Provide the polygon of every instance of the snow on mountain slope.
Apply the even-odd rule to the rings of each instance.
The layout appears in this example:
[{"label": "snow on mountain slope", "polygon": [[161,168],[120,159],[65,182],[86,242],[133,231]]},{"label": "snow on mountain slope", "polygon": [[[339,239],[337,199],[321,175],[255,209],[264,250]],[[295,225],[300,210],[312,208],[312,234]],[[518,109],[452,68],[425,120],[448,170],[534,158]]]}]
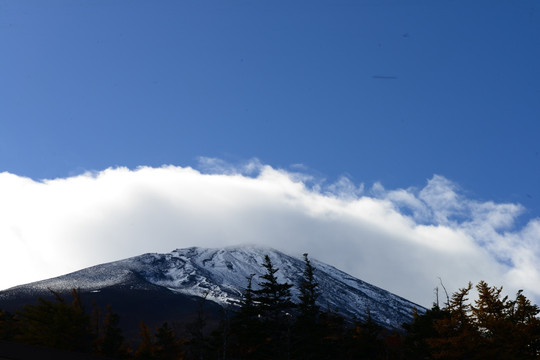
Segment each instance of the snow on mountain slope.
[{"label": "snow on mountain slope", "polygon": [[[275,268],[280,269],[276,274],[280,282],[288,282],[295,285],[292,290],[294,300],[298,299],[298,288],[304,269],[304,263],[301,258],[293,257],[270,248],[254,246],[239,246],[219,249],[190,248],[178,249],[166,254],[153,253],[92,267],[59,277],[9,289],[6,293],[19,291],[38,293],[50,289],[62,291],[78,288],[84,291],[99,291],[110,286],[123,285],[142,290],[151,285],[158,285],[179,293],[204,297],[223,305],[230,304],[237,305],[247,284],[247,277],[256,273],[253,284],[256,289],[260,277],[264,272],[262,265],[265,254],[269,256]],[[365,319],[368,313],[378,323],[387,327],[398,327],[412,319],[413,309],[424,312],[422,307],[389,292],[355,278],[327,264],[311,259],[321,295],[318,300],[320,308],[339,312],[347,317]]]}]

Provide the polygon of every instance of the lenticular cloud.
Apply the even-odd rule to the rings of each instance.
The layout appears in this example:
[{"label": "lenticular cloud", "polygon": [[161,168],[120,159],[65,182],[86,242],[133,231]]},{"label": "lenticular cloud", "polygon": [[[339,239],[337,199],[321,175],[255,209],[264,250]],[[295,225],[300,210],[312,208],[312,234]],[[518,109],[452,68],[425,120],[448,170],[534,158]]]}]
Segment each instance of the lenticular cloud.
[{"label": "lenticular cloud", "polygon": [[117,168],[60,179],[37,181],[7,173],[0,174],[0,237],[3,249],[0,254],[1,288],[55,276],[89,266],[150,252],[165,252],[189,246],[216,247],[243,244],[262,244],[295,254],[307,252],[313,257],[333,265],[362,279],[426,306],[433,301],[433,289],[441,277],[450,291],[482,279],[494,285],[503,285],[510,294],[522,288],[535,300],[540,299],[539,289],[540,219],[533,219],[524,228],[515,228],[514,221],[524,210],[519,204],[501,204],[471,200],[460,194],[458,186],[442,176],[434,175],[422,189],[388,190],[376,183],[367,190],[363,184],[354,184],[344,176],[332,185],[305,173],[276,169],[254,160],[236,167],[217,159],[202,159],[200,169],[175,166],[156,168],[142,167],[134,170]]}]

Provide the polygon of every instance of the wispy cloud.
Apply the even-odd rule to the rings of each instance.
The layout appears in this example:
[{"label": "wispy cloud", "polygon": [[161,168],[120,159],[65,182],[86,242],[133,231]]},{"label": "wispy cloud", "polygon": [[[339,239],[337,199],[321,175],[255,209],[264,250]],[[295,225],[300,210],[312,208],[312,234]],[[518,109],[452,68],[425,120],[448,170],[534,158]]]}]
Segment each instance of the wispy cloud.
[{"label": "wispy cloud", "polygon": [[250,243],[264,244],[292,253],[310,252],[311,256],[334,265],[360,278],[427,306],[432,302],[434,289],[440,276],[448,289],[456,289],[471,281],[485,280],[496,285],[504,285],[509,293],[522,289],[535,300],[539,300],[540,220],[535,218],[522,228],[515,228],[514,221],[524,211],[520,205],[477,201],[464,196],[457,185],[442,176],[434,175],[423,188],[388,190],[376,183],[366,190],[363,184],[354,184],[347,176],[329,184],[295,165],[295,171],[276,169],[254,160],[235,166],[218,159],[202,158],[198,169],[169,166],[158,168],[143,167],[133,170],[117,168],[60,179],[37,181],[7,173],[0,173],[0,237],[3,246],[0,255],[0,288],[50,277],[100,263],[138,255],[145,252],[167,252],[177,248],[192,246],[214,247]]}]

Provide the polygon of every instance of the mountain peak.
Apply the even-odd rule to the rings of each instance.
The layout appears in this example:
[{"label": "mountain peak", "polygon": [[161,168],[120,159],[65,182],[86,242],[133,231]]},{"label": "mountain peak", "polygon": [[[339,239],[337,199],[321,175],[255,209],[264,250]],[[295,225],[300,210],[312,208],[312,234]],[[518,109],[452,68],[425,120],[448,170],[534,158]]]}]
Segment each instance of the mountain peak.
[{"label": "mountain peak", "polygon": [[[288,255],[271,248],[258,245],[244,245],[220,248],[207,248],[193,247],[182,249],[177,249],[165,254],[149,253],[127,259],[95,266],[55,278],[16,287],[0,293],[0,299],[11,291],[40,292],[50,289],[57,291],[66,291],[76,287],[84,291],[98,291],[113,286],[121,286],[138,290],[152,289],[156,286],[181,294],[206,298],[224,306],[237,306],[240,301],[250,275],[255,274],[253,286],[257,290],[260,276],[265,272],[262,263],[267,254],[277,270],[276,275],[279,281],[293,284],[292,294],[293,300],[298,301],[299,293],[298,289],[304,270],[304,260],[300,257]],[[315,278],[319,285],[320,296],[318,300],[320,308],[338,312],[348,318],[365,319],[368,315],[378,323],[386,327],[398,328],[403,323],[411,320],[414,308],[424,311],[422,307],[389,292],[367,283],[343,272],[330,265],[311,258],[311,262],[315,269]]]}]

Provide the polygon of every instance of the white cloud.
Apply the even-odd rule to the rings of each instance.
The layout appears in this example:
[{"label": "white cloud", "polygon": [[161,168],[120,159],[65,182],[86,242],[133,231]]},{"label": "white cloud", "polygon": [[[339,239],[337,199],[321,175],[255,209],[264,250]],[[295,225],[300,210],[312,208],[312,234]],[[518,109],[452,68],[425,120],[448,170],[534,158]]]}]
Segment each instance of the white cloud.
[{"label": "white cloud", "polygon": [[366,195],[363,184],[357,185],[345,177],[330,185],[301,172],[287,172],[253,161],[237,166],[232,166],[218,159],[201,158],[201,170],[171,166],[131,170],[122,168],[39,182],[8,173],[0,173],[0,238],[2,242],[0,257],[0,289],[58,275],[85,267],[150,252],[168,252],[176,248],[192,246],[214,247],[250,243],[264,244],[295,254],[306,252],[355,276],[427,306],[433,301],[433,290],[440,276],[450,291],[482,279],[493,285],[503,285],[510,294],[522,288],[534,300],[539,300],[540,219],[533,219],[523,229],[513,229],[514,220],[523,210],[520,205],[473,201],[462,196],[454,183],[436,174],[423,189],[386,190],[381,184],[375,184]]}]

